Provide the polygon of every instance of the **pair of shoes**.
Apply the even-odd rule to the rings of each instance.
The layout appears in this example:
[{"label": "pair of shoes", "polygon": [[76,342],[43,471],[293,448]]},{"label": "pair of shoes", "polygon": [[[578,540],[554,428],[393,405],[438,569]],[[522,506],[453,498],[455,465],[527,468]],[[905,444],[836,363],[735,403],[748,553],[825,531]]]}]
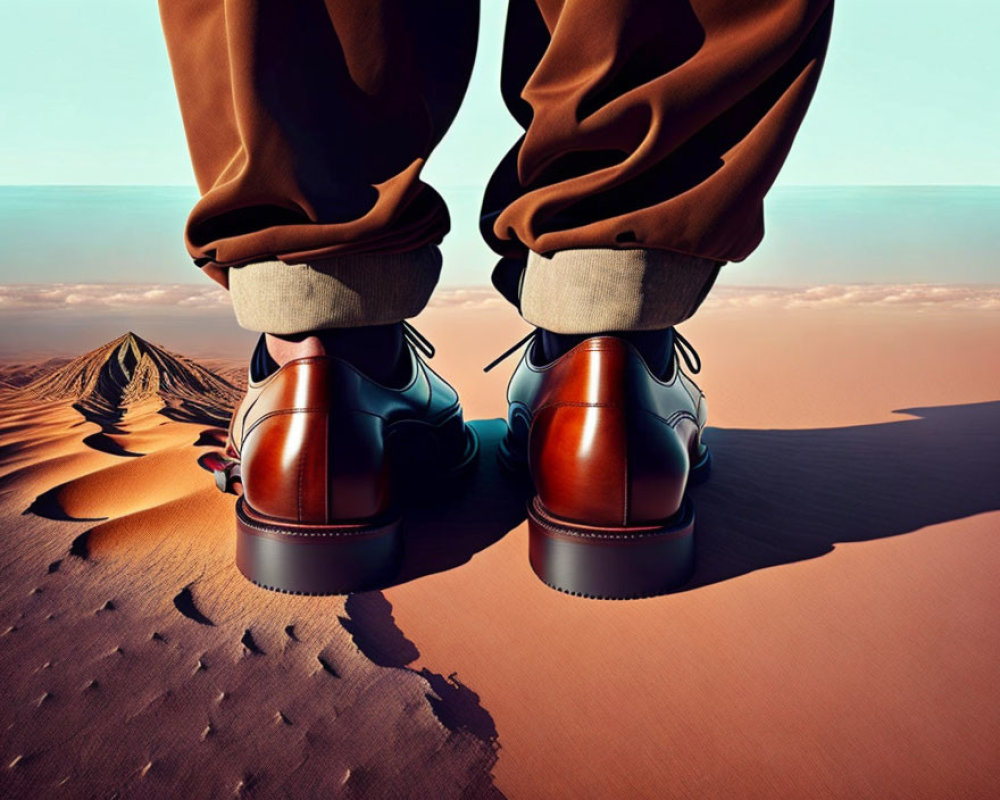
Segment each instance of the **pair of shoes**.
[{"label": "pair of shoes", "polygon": [[[295,593],[320,594],[346,593],[386,584],[399,566],[401,546],[399,490],[419,476],[442,476],[449,481],[472,465],[479,449],[475,432],[464,423],[457,392],[427,366],[417,348],[429,355],[434,351],[407,325],[406,347],[411,377],[402,389],[380,385],[340,358],[314,357],[290,361],[265,379],[251,382],[246,396],[232,417],[225,452],[211,464],[220,489],[241,495],[237,502],[237,566],[251,581],[266,588]],[[601,598],[628,598],[658,594],[681,586],[692,572],[694,513],[685,493],[688,483],[706,477],[711,460],[700,438],[707,417],[703,393],[680,368],[677,353],[697,372],[677,333],[669,375],[654,375],[637,349],[622,337],[603,335],[590,337],[549,363],[541,363],[533,336],[509,384],[508,431],[498,451],[501,462],[512,470],[529,472],[536,492],[528,507],[531,567],[546,584],[568,593]]]}]

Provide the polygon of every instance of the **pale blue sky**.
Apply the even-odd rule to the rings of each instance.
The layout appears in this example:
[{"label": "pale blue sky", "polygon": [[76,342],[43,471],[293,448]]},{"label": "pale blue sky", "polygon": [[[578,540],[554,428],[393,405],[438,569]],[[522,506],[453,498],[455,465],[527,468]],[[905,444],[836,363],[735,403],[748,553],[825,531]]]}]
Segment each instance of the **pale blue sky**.
[{"label": "pale blue sky", "polygon": [[[981,0],[838,0],[830,55],[817,97],[779,182],[785,184],[1000,184],[1000,50],[994,43],[1000,20],[997,3]],[[0,16],[0,184],[191,184],[192,180],[155,3],[151,0],[2,0]],[[502,105],[497,91],[504,1],[485,0],[479,60],[465,107],[425,174],[441,187],[482,185],[500,154],[512,143],[518,132]]]}]

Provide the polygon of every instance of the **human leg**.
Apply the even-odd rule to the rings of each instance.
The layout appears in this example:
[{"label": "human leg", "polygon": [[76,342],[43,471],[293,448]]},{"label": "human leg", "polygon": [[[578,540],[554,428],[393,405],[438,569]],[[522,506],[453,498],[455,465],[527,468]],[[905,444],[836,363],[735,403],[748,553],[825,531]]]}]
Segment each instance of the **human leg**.
[{"label": "human leg", "polygon": [[307,593],[348,592],[386,579],[399,554],[399,484],[405,467],[428,473],[464,468],[476,453],[475,437],[464,425],[457,395],[420,357],[421,339],[403,321],[422,310],[437,280],[441,260],[437,247],[449,224],[444,202],[419,176],[424,162],[454,117],[467,84],[476,45],[478,7],[466,0],[438,0],[417,5],[400,0],[349,0],[344,2],[257,0],[161,0],[161,13],[200,197],[186,228],[186,248],[207,274],[229,288],[239,324],[263,333],[251,361],[248,394],[232,417],[226,451],[211,463],[221,487],[242,494],[237,504],[237,563],[248,578],[271,588]]},{"label": "human leg", "polygon": [[763,237],[763,199],[786,156],[816,86],[829,33],[832,1],[768,0],[737,4],[718,0],[512,0],[505,51],[503,96],[526,133],[496,170],[484,198],[482,225],[486,241],[503,257],[494,271],[494,283],[538,330],[511,380],[507,435],[501,457],[530,471],[537,494],[529,506],[530,558],[538,576],[557,589],[597,597],[634,597],[666,591],[683,583],[693,568],[694,511],[685,493],[689,482],[706,477],[710,462],[701,434],[708,419],[704,395],[680,366],[679,354],[694,373],[701,363],[672,326],[692,316],[709,291],[723,262],[745,259]]}]

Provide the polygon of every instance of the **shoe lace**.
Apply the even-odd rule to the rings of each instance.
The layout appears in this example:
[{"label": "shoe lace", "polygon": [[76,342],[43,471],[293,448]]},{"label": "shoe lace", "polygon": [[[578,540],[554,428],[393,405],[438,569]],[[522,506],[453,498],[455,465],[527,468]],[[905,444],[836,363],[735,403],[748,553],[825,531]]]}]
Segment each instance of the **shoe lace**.
[{"label": "shoe lace", "polygon": [[701,370],[702,363],[699,355],[689,341],[678,332],[675,327],[673,334],[673,344],[675,353],[681,357],[692,374],[698,374]]},{"label": "shoe lace", "polygon": [[434,357],[436,350],[433,344],[412,325],[407,321],[402,321],[403,337],[416,349],[422,353],[429,359]]},{"label": "shoe lace", "polygon": [[[701,370],[702,363],[699,355],[691,343],[682,335],[675,328],[673,332],[673,348],[676,355],[683,360],[689,371],[693,374],[698,374]],[[537,327],[484,367],[483,371],[487,373],[525,345],[533,341],[538,333]]]},{"label": "shoe lace", "polygon": [[533,341],[537,334],[539,329],[535,328],[529,333],[509,348],[503,353],[483,368],[483,372],[487,373],[517,351],[523,346]]}]

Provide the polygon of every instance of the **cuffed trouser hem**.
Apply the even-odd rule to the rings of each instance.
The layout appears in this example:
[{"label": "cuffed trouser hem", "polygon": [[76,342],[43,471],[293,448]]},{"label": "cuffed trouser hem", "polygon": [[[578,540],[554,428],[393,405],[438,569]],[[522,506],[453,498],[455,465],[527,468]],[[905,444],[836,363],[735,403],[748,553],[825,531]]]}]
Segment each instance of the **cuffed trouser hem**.
[{"label": "cuffed trouser hem", "polygon": [[664,250],[592,248],[559,251],[547,257],[530,251],[519,294],[521,314],[529,323],[557,333],[572,334],[618,331],[663,329],[679,323],[693,315],[711,288],[724,262]]},{"label": "cuffed trouser hem", "polygon": [[411,251],[399,253],[357,253],[311,260],[307,263],[287,263],[279,261],[263,261],[229,268],[229,288],[238,324],[249,330],[279,334],[290,334],[330,328],[363,326],[394,323],[416,315],[425,307],[438,280],[442,260],[438,246],[429,245]]}]

